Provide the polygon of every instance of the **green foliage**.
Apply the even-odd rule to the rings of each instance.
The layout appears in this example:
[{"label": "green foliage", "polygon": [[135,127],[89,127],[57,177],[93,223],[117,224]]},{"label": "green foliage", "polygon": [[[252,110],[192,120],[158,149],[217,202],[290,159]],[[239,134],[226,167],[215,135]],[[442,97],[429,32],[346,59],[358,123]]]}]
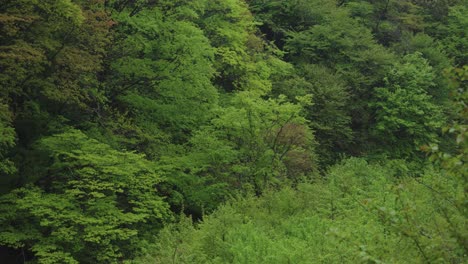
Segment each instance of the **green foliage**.
[{"label": "green foliage", "polygon": [[[429,159],[443,169],[445,177],[455,182],[453,185],[456,190],[451,192],[442,192],[438,195],[451,203],[441,207],[444,213],[444,218],[450,223],[450,232],[456,239],[459,246],[464,248],[465,252],[468,250],[468,234],[465,229],[466,223],[466,218],[457,215],[466,215],[468,210],[467,196],[468,190],[468,173],[466,163],[468,159],[467,126],[468,114],[466,102],[468,94],[466,89],[466,85],[468,78],[468,66],[463,68],[452,68],[445,73],[450,79],[454,90],[451,95],[451,102],[453,106],[454,112],[450,123],[443,127],[442,131],[449,135],[455,146],[448,152],[439,149],[438,145],[433,145],[425,146],[425,150],[429,155]],[[433,188],[433,190],[438,190],[443,182]]]},{"label": "green foliage", "polygon": [[82,107],[85,102],[89,101],[93,92],[90,86],[94,85],[93,75],[100,69],[100,60],[104,52],[103,46],[107,44],[106,36],[109,26],[105,13],[98,9],[89,9],[97,4],[90,3],[82,7],[69,0],[53,1],[7,1],[7,5],[2,5],[2,39],[0,56],[2,59],[0,65],[2,72],[0,76],[0,84],[7,89],[3,92],[12,93],[17,96],[27,94],[36,96],[40,95],[55,103],[70,104],[75,104]]},{"label": "green foliage", "polygon": [[353,89],[364,89],[378,82],[381,75],[385,68],[394,58],[390,53],[377,44],[369,30],[351,18],[346,10],[334,8],[322,23],[314,25],[301,31],[295,32],[290,32],[286,41],[285,49],[289,51],[291,56],[294,61],[323,64],[331,68],[344,75],[345,80],[351,85]]},{"label": "green foliage", "polygon": [[163,130],[177,141],[186,140],[186,133],[195,129],[210,118],[209,111],[217,101],[217,92],[211,83],[214,71],[211,64],[215,53],[203,33],[193,22],[179,19],[167,14],[162,7],[144,10],[131,17],[130,11],[124,11],[114,17],[120,22],[117,30],[118,34],[122,39],[113,51],[114,60],[111,65],[112,72],[109,83],[113,89],[109,91],[112,97],[117,97],[119,103],[124,106],[134,118],[136,125],[141,128],[143,133],[150,134],[160,134],[159,130]]},{"label": "green foliage", "polygon": [[48,171],[34,184],[17,189],[1,197],[2,230],[0,234],[0,243],[14,248],[22,248],[32,251],[41,263],[113,262],[125,256],[131,256],[145,238],[161,225],[170,215],[166,204],[157,192],[156,187],[163,180],[157,174],[153,165],[138,154],[117,151],[104,144],[89,138],[79,130],[70,130],[66,132],[42,139],[37,145],[50,163]]},{"label": "green foliage", "polygon": [[[346,108],[349,98],[349,93],[345,87],[345,85],[338,76],[331,74],[329,70],[321,67],[315,67],[313,65],[304,67],[303,74],[312,85],[312,89],[310,92],[313,96],[313,105],[308,108],[308,119],[311,120],[313,129],[316,131],[316,137],[318,138],[321,148],[329,148],[331,153],[343,146],[352,138],[352,132],[350,126],[351,118]],[[324,156],[328,153],[322,153]]]},{"label": "green foliage", "polygon": [[386,78],[386,86],[381,88],[377,88],[375,92],[375,102],[370,104],[376,109],[376,121],[374,130],[380,143],[384,142],[383,146],[391,146],[393,154],[397,157],[404,157],[410,155],[417,148],[427,143],[434,142],[437,140],[437,132],[444,123],[444,118],[442,114],[441,107],[435,104],[428,92],[435,88],[433,82],[435,77],[432,69],[419,53],[406,55],[402,64],[396,64],[393,69]]},{"label": "green foliage", "polygon": [[[369,100],[373,87],[380,85],[384,76],[396,58],[393,54],[377,43],[371,31],[351,16],[352,12],[342,6],[337,6],[334,1],[298,1],[309,7],[295,13],[284,12],[284,16],[279,16],[278,24],[292,24],[292,28],[283,28],[282,42],[287,53],[286,59],[290,61],[296,66],[298,78],[292,91],[308,90],[320,83],[324,86],[309,92],[317,96],[317,104],[313,109],[317,114],[309,117],[311,122],[316,124],[319,142],[324,144],[323,159],[329,163],[335,158],[337,152],[347,151],[354,154],[365,151],[367,147],[369,126],[372,114],[365,101]],[[317,109],[334,112],[338,114],[336,123],[331,125],[324,122],[324,118],[330,119],[326,114],[318,118]],[[307,14],[308,20],[295,27],[297,20],[296,13]],[[325,81],[329,75],[333,75],[336,83]],[[327,130],[327,126],[333,127],[333,131]],[[269,8],[281,9],[281,7],[271,6]],[[311,84],[301,81],[302,77]],[[324,101],[331,105],[324,107]],[[327,72],[325,76],[321,76],[322,72]],[[338,130],[344,134],[336,134]],[[321,66],[312,66],[316,64]]]},{"label": "green foliage", "polygon": [[423,5],[430,1],[386,0],[369,1],[365,0],[358,0],[356,1],[350,1],[345,6],[351,10],[351,15],[372,30],[378,41],[382,44],[388,46],[401,40],[402,32],[422,32],[428,25],[425,21],[427,17]]},{"label": "green foliage", "polygon": [[297,105],[287,102],[285,97],[281,96],[277,99],[262,100],[259,96],[249,92],[243,92],[236,95],[232,101],[232,106],[223,109],[219,116],[211,122],[219,133],[218,137],[230,142],[233,149],[238,152],[238,163],[232,169],[237,179],[237,184],[248,183],[253,185],[257,191],[267,187],[270,177],[282,177],[286,176],[293,179],[313,169],[314,160],[313,155],[314,140],[311,131],[308,127],[306,121],[302,116],[302,104],[309,104],[310,97],[303,97]]},{"label": "green foliage", "polygon": [[298,73],[283,77],[282,80],[275,84],[275,92],[287,94],[289,98],[294,98],[298,96],[312,95],[313,99],[313,103],[304,107],[305,116],[310,122],[310,127],[314,130],[316,139],[320,147],[316,149],[318,159],[324,164],[332,164],[337,157],[340,149],[344,149],[348,145],[354,136],[350,126],[351,120],[350,114],[347,106],[350,96],[340,75],[334,73],[324,66],[309,64],[297,65]]},{"label": "green foliage", "polygon": [[255,19],[262,23],[262,27],[268,37],[277,42],[281,47],[284,42],[282,39],[291,29],[301,31],[315,25],[324,23],[328,20],[327,17],[336,10],[336,3],[333,1],[321,1],[299,0],[286,1],[274,0],[270,1],[260,0],[252,0],[250,4],[251,8],[255,14]]},{"label": "green foliage", "polygon": [[395,45],[395,49],[399,52],[405,54],[409,54],[417,52],[421,53],[422,57],[426,59],[429,65],[433,68],[434,76],[434,85],[437,89],[428,90],[429,94],[433,96],[437,100],[446,103],[449,92],[449,86],[447,78],[443,74],[446,68],[450,67],[451,61],[444,50],[443,46],[432,37],[423,33],[413,34],[409,33],[404,35],[401,43]]},{"label": "green foliage", "polygon": [[104,47],[109,43],[109,29],[112,24],[102,5],[103,1],[95,1],[83,3],[68,0],[54,1],[30,1],[14,0],[2,2],[0,9],[0,83],[0,101],[9,105],[6,115],[11,115],[11,122],[18,139],[16,146],[10,153],[13,157],[9,159],[17,161],[18,175],[11,175],[7,189],[20,186],[29,175],[24,175],[25,160],[30,156],[31,144],[41,136],[56,132],[58,128],[71,123],[78,125],[90,119],[98,110],[103,99],[98,89],[97,72],[102,69],[102,61],[106,51]]},{"label": "green foliage", "polygon": [[214,1],[207,1],[204,12],[199,21],[200,26],[210,41],[215,50],[215,57],[214,66],[217,72],[217,77],[214,81],[225,91],[230,92],[234,90],[261,90],[267,93],[270,89],[270,84],[265,80],[264,75],[268,73],[264,62],[261,58],[257,58],[259,53],[263,50],[263,42],[255,34],[253,18],[245,2],[236,0]]},{"label": "green foliage", "polygon": [[[153,252],[144,262],[224,263],[399,262],[462,262],[466,256],[466,84],[466,0],[247,0],[2,0],[0,8],[0,255],[3,262],[60,263],[115,263]],[[418,147],[426,151],[435,168],[426,167]],[[334,164],[348,156],[367,157],[372,163],[356,158]],[[196,228],[183,214],[202,221]],[[162,228],[173,219],[179,219],[181,223]]]},{"label": "green foliage", "polygon": [[7,152],[13,148],[15,144],[16,135],[13,127],[11,126],[12,118],[11,112],[9,110],[7,105],[0,103],[0,175],[6,175],[13,174],[16,170],[15,166],[12,161],[7,158]]},{"label": "green foliage", "polygon": [[[305,177],[309,177],[316,165],[316,159],[314,153],[315,141],[311,130],[302,116],[302,105],[289,103],[284,96],[274,99],[265,100],[251,92],[239,92],[234,95],[226,108],[219,108],[216,112],[217,117],[193,136],[189,142],[188,151],[183,155],[179,155],[161,160],[161,167],[171,183],[177,186],[177,192],[182,194],[185,199],[184,208],[197,215],[201,214],[203,210],[211,211],[226,198],[229,190],[240,190],[248,193],[253,191],[259,194],[270,186],[276,186],[289,182],[296,182]],[[309,97],[301,98],[304,104],[308,104]]]},{"label": "green foliage", "polygon": [[442,36],[442,41],[444,48],[455,60],[456,66],[462,67],[467,64],[468,59],[466,50],[468,49],[468,37],[466,31],[467,26],[468,28],[468,20],[467,16],[468,12],[468,4],[466,1],[462,1],[461,5],[457,5],[450,8],[449,13],[447,19],[447,23],[439,26],[440,27],[439,31]]},{"label": "green foliage", "polygon": [[[420,179],[406,178],[402,172],[408,167],[400,161],[390,162],[384,165],[370,164],[360,159],[349,159],[331,169],[326,180],[308,184],[301,184],[295,190],[288,188],[279,191],[267,193],[261,198],[248,197],[236,199],[220,208],[193,228],[190,221],[182,219],[180,223],[165,228],[160,234],[158,242],[147,256],[136,260],[131,263],[324,263],[388,262],[393,263],[406,262],[410,259],[415,262],[462,262],[466,251],[456,243],[456,238],[449,231],[453,227],[464,233],[462,225],[467,222],[461,213],[454,211],[450,201],[438,196],[442,193],[454,197],[460,194],[460,189],[456,187],[453,180],[429,169]],[[437,188],[441,193],[434,193],[433,187]],[[450,216],[450,220],[444,217],[445,212]],[[395,176],[402,177],[398,181]]]}]

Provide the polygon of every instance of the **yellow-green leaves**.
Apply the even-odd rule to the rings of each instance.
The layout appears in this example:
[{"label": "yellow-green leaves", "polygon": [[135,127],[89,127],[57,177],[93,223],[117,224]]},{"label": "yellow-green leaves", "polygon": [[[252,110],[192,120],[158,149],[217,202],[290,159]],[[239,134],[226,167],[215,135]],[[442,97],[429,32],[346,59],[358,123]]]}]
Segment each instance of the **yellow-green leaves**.
[{"label": "yellow-green leaves", "polygon": [[[148,230],[160,225],[169,217],[168,207],[157,192],[157,187],[162,181],[154,166],[141,155],[128,152],[121,152],[86,136],[79,130],[70,130],[66,132],[42,139],[38,146],[47,154],[50,161],[49,169],[35,184],[18,189],[3,197],[0,204],[0,210],[3,216],[0,220],[5,229],[0,232],[0,243],[14,247],[23,247],[34,252],[39,261],[46,263],[77,263],[77,261],[100,262],[113,262],[123,256],[133,253],[133,243],[143,238],[146,230],[141,229],[146,226]],[[16,232],[20,234],[15,241],[11,239],[11,232]],[[126,242],[128,246],[118,245]],[[17,223],[23,223],[18,228]]]}]

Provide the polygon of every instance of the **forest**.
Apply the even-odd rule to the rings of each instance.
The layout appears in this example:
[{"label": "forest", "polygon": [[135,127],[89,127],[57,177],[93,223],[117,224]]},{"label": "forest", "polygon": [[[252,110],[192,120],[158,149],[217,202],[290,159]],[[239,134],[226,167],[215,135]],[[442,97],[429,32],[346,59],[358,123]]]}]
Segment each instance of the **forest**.
[{"label": "forest", "polygon": [[0,0],[0,262],[5,264],[150,263],[266,263],[468,263],[468,144],[466,140],[468,132],[468,0]]}]

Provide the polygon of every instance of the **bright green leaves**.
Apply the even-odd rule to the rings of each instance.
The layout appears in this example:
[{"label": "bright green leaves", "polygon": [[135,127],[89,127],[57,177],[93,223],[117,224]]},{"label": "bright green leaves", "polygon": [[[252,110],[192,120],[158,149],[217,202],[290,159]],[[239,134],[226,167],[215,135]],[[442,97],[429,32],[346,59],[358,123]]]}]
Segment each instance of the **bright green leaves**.
[{"label": "bright green leaves", "polygon": [[[348,18],[344,14],[337,13],[332,21],[323,24],[315,25],[306,30],[296,33],[292,32],[287,44],[286,48],[294,55],[301,57],[310,62],[317,62],[318,60],[329,61],[336,61],[336,59],[347,55],[351,58],[355,57],[354,53],[360,52],[364,50],[366,46],[374,44],[372,37],[368,32],[359,32],[362,34],[355,34],[358,27],[353,20]],[[365,31],[363,27],[361,30]]]},{"label": "bright green leaves", "polygon": [[312,184],[300,184],[294,189],[288,188],[266,193],[261,197],[238,198],[221,207],[194,227],[189,220],[184,220],[177,224],[164,229],[160,234],[159,242],[154,246],[154,251],[134,263],[165,263],[175,260],[180,263],[289,263],[362,263],[393,263],[406,262],[410,259],[415,262],[462,262],[465,257],[463,244],[457,244],[458,235],[466,235],[466,221],[462,212],[457,212],[451,202],[453,198],[461,193],[454,180],[427,168],[417,179],[406,176],[405,171],[409,171],[409,164],[401,160],[393,160],[381,161],[377,164],[369,163],[362,159],[350,158],[332,167],[324,180],[318,180]]},{"label": "bright green leaves", "polygon": [[[79,130],[70,130],[64,133],[45,138],[37,146],[47,154],[51,163],[46,174],[34,184],[38,187],[29,186],[16,190],[2,197],[1,209],[3,217],[1,221],[6,228],[2,233],[2,244],[15,247],[24,247],[33,251],[38,258],[49,263],[59,263],[60,256],[69,256],[69,263],[78,260],[92,262],[113,262],[125,255],[133,253],[134,243],[144,238],[146,232],[161,225],[169,215],[167,206],[158,193],[156,189],[162,180],[155,171],[154,166],[141,155],[117,151],[104,144],[89,138]],[[16,241],[7,238],[13,232],[21,234]],[[57,258],[56,262],[49,260]],[[121,245],[126,242],[130,245]]]},{"label": "bright green leaves", "polygon": [[211,83],[214,71],[211,64],[214,52],[202,31],[189,21],[182,21],[175,19],[166,20],[164,11],[156,9],[143,11],[134,16],[130,17],[127,12],[123,12],[115,18],[120,21],[118,31],[124,39],[118,45],[113,52],[117,57],[112,64],[112,79],[109,83],[115,87],[112,91],[133,115],[138,125],[144,127],[151,123],[174,135],[179,140],[186,138],[185,133],[204,123],[210,116],[209,111],[217,101],[217,92]]},{"label": "bright green leaves", "polygon": [[402,64],[396,64],[393,69],[388,75],[386,79],[386,86],[382,88],[377,88],[375,92],[376,100],[372,105],[376,111],[376,119],[375,130],[381,143],[378,145],[386,145],[390,143],[396,156],[406,156],[414,152],[415,149],[424,144],[438,140],[436,132],[443,125],[444,121],[441,107],[435,104],[428,92],[435,88],[433,82],[435,77],[432,69],[419,53],[406,56]]},{"label": "bright green leaves", "polygon": [[[384,262],[398,263],[411,259],[416,262],[459,261],[463,259],[463,246],[456,243],[456,236],[447,231],[458,227],[459,234],[466,233],[460,224],[463,224],[463,215],[453,210],[447,197],[453,198],[459,191],[453,186],[454,181],[429,169],[417,180],[404,176],[410,165],[400,160],[386,161],[381,164],[371,164],[362,159],[351,158],[333,166],[330,170],[326,179],[317,181],[312,184],[300,184],[294,189],[288,188],[266,193],[261,197],[251,197],[235,199],[208,216],[195,227],[187,220],[163,230],[153,252],[135,263],[148,263],[152,262],[165,263],[175,259],[181,263],[289,263],[314,263],[325,262],[329,263]],[[444,213],[449,213],[449,219],[445,219]],[[434,193],[432,186],[441,192]]]},{"label": "bright green leaves", "polygon": [[[127,203],[126,211],[133,212],[138,212],[140,219],[135,217],[129,221],[148,221],[154,216],[156,220],[163,217],[165,213],[164,204],[158,197],[155,187],[161,180],[152,164],[141,155],[125,152],[119,152],[112,149],[108,146],[88,138],[81,132],[74,130],[45,139],[40,142],[45,149],[51,151],[56,162],[50,167],[56,170],[55,177],[62,177],[67,180],[69,191],[78,199],[84,199],[86,204],[92,203],[97,199],[122,193],[123,197],[118,197]],[[66,170],[71,170],[74,172],[71,176]]]},{"label": "bright green leaves", "polygon": [[203,23],[203,28],[215,47],[221,47],[223,46],[228,47],[235,52],[241,54],[244,50],[243,46],[247,40],[249,31],[253,29],[253,18],[250,13],[247,5],[242,1],[230,0],[224,1],[216,0],[211,2],[207,2],[203,16],[203,20],[199,21]]}]

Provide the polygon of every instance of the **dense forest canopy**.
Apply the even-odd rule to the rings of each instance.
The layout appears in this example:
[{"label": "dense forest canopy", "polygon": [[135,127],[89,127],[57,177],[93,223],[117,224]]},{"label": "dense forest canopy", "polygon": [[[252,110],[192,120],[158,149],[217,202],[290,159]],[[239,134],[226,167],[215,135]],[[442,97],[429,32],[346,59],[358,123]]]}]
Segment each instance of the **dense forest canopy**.
[{"label": "dense forest canopy", "polygon": [[467,167],[468,1],[462,0],[17,0],[0,0],[0,258],[5,263],[356,263],[463,263],[468,261],[468,171]]}]

